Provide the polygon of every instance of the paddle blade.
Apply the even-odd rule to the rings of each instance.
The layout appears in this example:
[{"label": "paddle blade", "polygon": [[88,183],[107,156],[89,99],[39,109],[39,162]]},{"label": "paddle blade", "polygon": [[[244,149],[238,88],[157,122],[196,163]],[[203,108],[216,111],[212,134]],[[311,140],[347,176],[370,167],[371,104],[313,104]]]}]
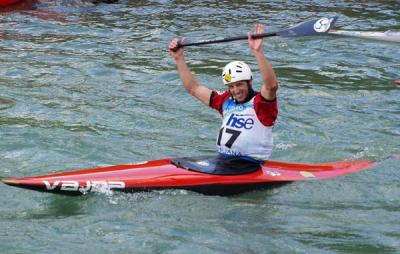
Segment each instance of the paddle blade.
[{"label": "paddle blade", "polygon": [[331,18],[327,18],[315,19],[303,22],[295,26],[285,30],[283,30],[277,33],[277,35],[284,37],[292,37],[307,36],[322,35],[328,33],[330,29],[331,29],[338,18],[338,16],[336,16]]},{"label": "paddle blade", "polygon": [[390,31],[382,32],[359,31],[352,31],[344,30],[332,29],[329,33],[329,34],[345,36],[361,38],[368,39],[384,41],[391,42],[395,42],[399,43],[400,41],[400,32],[394,32]]}]

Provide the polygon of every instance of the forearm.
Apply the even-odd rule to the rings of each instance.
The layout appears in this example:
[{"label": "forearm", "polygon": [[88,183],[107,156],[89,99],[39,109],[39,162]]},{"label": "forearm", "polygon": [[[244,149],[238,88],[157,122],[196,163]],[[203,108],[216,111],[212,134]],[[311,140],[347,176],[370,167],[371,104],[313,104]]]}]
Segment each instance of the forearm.
[{"label": "forearm", "polygon": [[[248,34],[248,40],[250,48],[251,48],[259,66],[259,67],[263,82],[263,85],[261,89],[261,94],[265,99],[270,100],[274,100],[276,97],[276,92],[278,88],[278,84],[276,76],[271,64],[268,61],[263,52],[263,39],[252,39],[250,32]],[[261,24],[257,24],[254,29],[255,34],[260,34],[264,33],[264,28]]]},{"label": "forearm", "polygon": [[261,49],[260,51],[253,51],[255,57],[259,67],[263,82],[263,86],[268,90],[275,90],[278,88],[278,84],[276,76],[272,66],[267,59]]},{"label": "forearm", "polygon": [[183,56],[180,58],[176,59],[176,63],[180,78],[185,88],[188,92],[190,94],[199,100],[206,105],[209,105],[212,91],[206,87],[199,84],[195,76],[191,71],[188,66]]},{"label": "forearm", "polygon": [[195,77],[189,68],[184,58],[184,57],[181,58],[176,60],[176,64],[180,78],[185,88],[190,94],[194,96],[195,94],[196,89],[199,85]]}]

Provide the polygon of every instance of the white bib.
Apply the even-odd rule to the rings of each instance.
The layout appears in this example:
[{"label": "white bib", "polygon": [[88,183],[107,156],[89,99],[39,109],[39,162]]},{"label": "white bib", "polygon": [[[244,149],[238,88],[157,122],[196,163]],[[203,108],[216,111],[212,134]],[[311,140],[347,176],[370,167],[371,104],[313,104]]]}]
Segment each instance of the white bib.
[{"label": "white bib", "polygon": [[267,160],[271,154],[273,145],[272,126],[265,126],[259,121],[254,108],[254,96],[250,101],[242,104],[237,104],[231,97],[224,102],[222,109],[223,113],[223,121],[217,141],[217,145],[219,153],[227,155],[242,156],[248,156],[260,160]]}]

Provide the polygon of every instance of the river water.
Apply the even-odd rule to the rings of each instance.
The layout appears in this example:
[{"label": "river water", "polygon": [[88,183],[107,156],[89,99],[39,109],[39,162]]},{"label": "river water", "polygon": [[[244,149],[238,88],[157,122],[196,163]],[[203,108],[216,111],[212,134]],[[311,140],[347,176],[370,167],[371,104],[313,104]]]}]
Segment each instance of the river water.
[{"label": "river water", "polygon": [[[123,1],[116,4],[82,5],[62,1],[39,3],[34,11],[2,13],[0,17],[0,177],[24,176],[117,164],[131,163],[161,158],[213,154],[220,123],[219,115],[188,95],[180,83],[173,61],[166,50],[169,41],[176,36],[196,40],[242,35],[258,23],[264,24],[269,31],[283,29],[311,18],[340,15],[336,27],[351,30],[400,30],[400,3],[396,1],[155,1]],[[183,191],[169,191],[131,194],[115,193],[86,195],[82,197],[65,197],[19,189],[0,184],[0,253],[13,253],[195,253],[400,253],[400,207],[399,160],[391,159],[368,171],[334,179],[290,184],[276,189],[261,190],[231,197],[209,196]],[[400,77],[400,44],[331,36],[298,38],[271,38],[265,40],[264,51],[275,69],[280,83],[279,97],[280,115],[274,130],[275,146],[271,160],[314,163],[352,159],[379,159],[394,153],[400,153],[400,87],[393,82]],[[246,41],[187,48],[185,57],[201,83],[213,89],[223,89],[219,74],[228,61],[241,60],[248,62],[255,72],[255,87],[259,90],[260,76]]]}]

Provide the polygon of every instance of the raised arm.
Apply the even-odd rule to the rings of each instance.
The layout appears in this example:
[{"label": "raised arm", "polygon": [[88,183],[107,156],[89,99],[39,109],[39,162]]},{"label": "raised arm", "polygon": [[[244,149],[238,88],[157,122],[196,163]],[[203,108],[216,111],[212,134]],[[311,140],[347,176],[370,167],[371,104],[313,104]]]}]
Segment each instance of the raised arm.
[{"label": "raised arm", "polygon": [[177,47],[178,39],[173,39],[169,45],[168,49],[171,56],[175,59],[178,72],[181,80],[188,93],[195,97],[205,104],[209,105],[212,91],[208,88],[199,84],[197,80],[194,75],[189,68],[184,58],[184,48],[182,47],[175,51],[173,50]]},{"label": "raised arm", "polygon": [[[263,52],[263,38],[257,39],[252,39],[249,31],[248,35],[248,39],[249,45],[255,57],[259,67],[263,82],[263,85],[261,89],[261,94],[265,99],[269,100],[273,100],[276,98],[276,94],[278,89],[278,84],[276,76],[271,64],[269,62],[265,56]],[[257,24],[254,30],[255,34],[264,33],[264,28],[261,24]]]}]

